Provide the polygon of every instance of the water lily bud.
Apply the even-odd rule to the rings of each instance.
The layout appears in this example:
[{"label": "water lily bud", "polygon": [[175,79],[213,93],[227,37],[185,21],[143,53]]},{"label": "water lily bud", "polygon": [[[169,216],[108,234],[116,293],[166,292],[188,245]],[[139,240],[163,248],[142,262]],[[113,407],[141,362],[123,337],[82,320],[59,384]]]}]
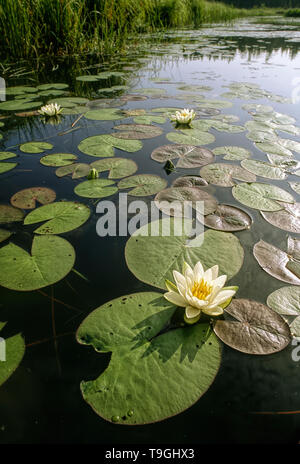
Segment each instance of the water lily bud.
[{"label": "water lily bud", "polygon": [[93,167],[87,177],[90,180],[96,179],[100,176],[99,175],[98,171],[94,168]]}]

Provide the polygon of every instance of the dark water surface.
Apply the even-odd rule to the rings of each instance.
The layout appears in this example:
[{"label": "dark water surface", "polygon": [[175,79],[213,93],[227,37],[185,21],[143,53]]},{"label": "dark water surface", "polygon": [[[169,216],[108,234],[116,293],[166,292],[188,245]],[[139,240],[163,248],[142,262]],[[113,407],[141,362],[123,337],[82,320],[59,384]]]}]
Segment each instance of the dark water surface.
[{"label": "dark water surface", "polygon": [[[63,152],[77,154],[78,161],[89,163],[98,160],[81,152],[77,147],[81,140],[89,136],[111,132],[120,121],[93,121],[81,118],[73,131],[63,135],[58,134],[69,129],[78,115],[64,115],[59,125],[44,124],[39,117],[9,117],[1,129],[0,151],[12,151],[18,155],[16,169],[0,175],[0,203],[8,204],[12,195],[27,187],[46,186],[55,190],[58,200],[75,200],[89,205],[92,212],[90,219],[81,227],[63,235],[76,249],[75,269],[87,277],[88,282],[72,272],[63,280],[51,287],[32,292],[16,292],[0,287],[0,321],[9,321],[1,336],[6,337],[22,331],[27,346],[24,358],[15,372],[0,389],[0,443],[99,443],[103,444],[140,443],[148,444],[179,443],[297,443],[300,439],[300,414],[256,414],[260,412],[300,411],[300,362],[293,361],[291,355],[293,345],[274,355],[252,356],[235,351],[224,345],[221,367],[214,382],[207,392],[194,406],[177,416],[153,425],[129,427],[109,423],[97,416],[80,395],[80,381],[94,379],[108,366],[110,354],[97,354],[92,347],[80,346],[74,338],[79,325],[90,312],[102,304],[121,295],[153,289],[136,279],[126,266],[124,252],[127,237],[99,237],[96,232],[96,201],[76,196],[73,189],[83,179],[57,178],[54,168],[41,165],[38,160],[46,154],[24,154],[19,149],[19,144],[33,140],[44,140],[55,145],[47,154]],[[181,85],[209,85],[212,90],[200,92],[208,99],[231,100],[234,106],[220,110],[224,114],[233,114],[239,117],[237,124],[242,125],[252,117],[241,107],[246,103],[271,104],[276,111],[294,117],[300,126],[300,103],[291,104],[295,79],[300,77],[300,30],[292,26],[256,25],[247,21],[242,21],[229,26],[213,26],[195,31],[177,31],[146,37],[128,54],[100,64],[95,57],[61,59],[39,64],[39,69],[31,67],[26,63],[15,63],[4,76],[7,86],[63,82],[69,84],[72,95],[91,99],[100,98],[97,92],[101,87],[124,84],[124,80],[116,77],[109,81],[81,82],[76,80],[76,76],[111,69],[126,72],[127,93],[143,88],[161,88],[167,91],[163,97],[125,103],[121,109],[167,107],[195,107],[190,100],[178,100],[176,96],[186,93],[176,88]],[[210,190],[221,202],[240,206],[252,216],[254,223],[250,230],[236,233],[245,251],[245,260],[242,268],[232,284],[239,285],[238,297],[254,299],[263,303],[271,292],[285,285],[262,271],[252,254],[253,244],[262,239],[284,250],[288,233],[272,226],[263,219],[258,211],[238,204],[231,194],[231,189],[209,186]],[[179,175],[199,174],[199,169],[182,169],[167,175],[162,165],[150,159],[153,148],[170,143],[164,135],[174,129],[169,120],[162,127],[164,132],[161,136],[143,141],[143,149],[136,153],[115,150],[115,155],[134,159],[138,165],[138,173],[156,174],[167,180],[168,186]],[[226,87],[233,82],[252,83],[287,100],[280,101],[231,99],[219,95],[230,90]],[[217,139],[205,148],[229,145],[239,145],[251,150],[253,159],[267,159],[244,134],[225,133],[210,129]],[[13,242],[29,250],[35,226],[12,225]],[[17,79],[13,76],[13,69],[22,66],[33,72]],[[286,182],[257,179],[278,185],[297,197]],[[280,136],[299,141],[299,137],[281,132]],[[53,325],[58,336],[55,343],[53,339]],[[52,290],[55,299],[53,323]],[[119,194],[115,194],[111,199],[117,202]],[[227,162],[218,156],[215,162]],[[287,179],[298,182],[296,175]]]}]

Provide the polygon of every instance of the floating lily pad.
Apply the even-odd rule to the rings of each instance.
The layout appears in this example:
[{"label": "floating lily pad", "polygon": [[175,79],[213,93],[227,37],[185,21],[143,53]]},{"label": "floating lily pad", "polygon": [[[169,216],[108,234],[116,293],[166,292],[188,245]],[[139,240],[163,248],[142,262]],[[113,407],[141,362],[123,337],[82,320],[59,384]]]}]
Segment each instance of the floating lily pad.
[{"label": "floating lily pad", "polygon": [[293,286],[286,286],[272,292],[267,299],[267,304],[270,308],[276,312],[281,315],[296,316],[300,316],[300,288]]},{"label": "floating lily pad", "polygon": [[261,212],[261,213],[265,220],[276,227],[280,228],[280,229],[295,233],[300,233],[300,203],[288,204],[290,203],[282,203],[282,207],[285,209],[273,212]]},{"label": "floating lily pad", "polygon": [[214,162],[214,154],[209,150],[204,148],[196,147],[192,145],[165,145],[157,148],[151,153],[151,158],[161,163],[178,158],[179,159],[176,165],[179,168],[191,168],[200,167],[207,164]]},{"label": "floating lily pad", "polygon": [[[212,213],[216,210],[218,203],[217,199],[205,191],[200,189],[197,187],[170,187],[159,192],[154,199],[156,207],[168,215],[178,217],[191,217],[191,211],[187,207],[185,208],[186,202],[190,202],[193,209],[197,210],[205,215]],[[196,202],[201,202],[199,207]],[[170,208],[172,203],[172,210]]]},{"label": "floating lily pad", "polygon": [[56,154],[46,155],[40,159],[40,163],[46,166],[51,166],[55,167],[66,166],[72,164],[77,158],[77,156],[73,154],[65,153],[58,153]]},{"label": "floating lily pad", "polygon": [[244,160],[240,163],[242,167],[250,172],[259,176],[271,179],[279,179],[277,180],[285,179],[287,176],[284,170],[278,166],[275,166],[265,162],[257,160]]},{"label": "floating lily pad", "polygon": [[[290,270],[287,266],[293,268],[293,263],[294,263],[292,255],[262,240],[254,245],[253,252],[254,256],[261,267],[269,274],[279,280],[295,285],[300,285],[299,264],[297,269]],[[298,263],[296,260],[296,266]]]},{"label": "floating lily pad", "polygon": [[68,84],[62,83],[49,83],[45,84],[42,84],[37,86],[38,89],[41,90],[49,90],[53,89],[60,90],[64,90],[68,88]]},{"label": "floating lily pad", "polygon": [[6,95],[22,95],[26,96],[26,94],[34,93],[38,91],[38,89],[37,87],[25,86],[15,86],[11,87],[7,87],[6,90]]},{"label": "floating lily pad", "polygon": [[281,155],[287,157],[293,157],[293,156],[292,152],[288,149],[284,147],[276,141],[272,142],[269,142],[255,143],[255,146],[260,150],[266,153],[270,154],[274,154]]},{"label": "floating lily pad", "polygon": [[183,176],[174,180],[172,184],[173,187],[200,187],[207,186],[208,184],[206,180],[201,178],[200,176]]},{"label": "floating lily pad", "polygon": [[90,101],[86,98],[82,97],[62,97],[60,98],[52,99],[47,102],[48,103],[56,103],[62,107],[65,108],[71,108],[79,105],[83,105],[89,102]]},{"label": "floating lily pad", "polygon": [[32,209],[36,208],[36,204],[37,202],[43,205],[51,203],[55,201],[56,195],[55,191],[51,189],[44,187],[31,187],[33,188],[28,188],[20,191],[13,195],[10,200],[12,205],[18,208],[27,209]]},{"label": "floating lily pad", "polygon": [[49,90],[44,90],[39,92],[39,97],[44,97],[59,96],[64,95],[66,92],[63,90],[51,89],[47,89]]},{"label": "floating lily pad", "polygon": [[4,229],[0,229],[0,243],[4,241],[9,238],[12,234],[12,232]]},{"label": "floating lily pad", "polygon": [[205,108],[210,108],[219,109],[228,108],[232,106],[233,105],[232,102],[223,100],[211,100],[201,99],[197,99],[197,103],[200,103],[201,105],[200,109]]},{"label": "floating lily pad", "polygon": [[103,134],[104,135],[93,136],[86,138],[80,142],[78,146],[79,150],[86,154],[91,156],[102,157],[114,156],[114,147],[124,151],[130,152],[134,152],[138,151],[142,148],[143,144],[140,140],[127,140],[119,139],[111,135]]},{"label": "floating lily pad", "polygon": [[215,141],[215,135],[203,131],[190,129],[183,132],[185,133],[179,132],[170,132],[166,134],[166,138],[170,141],[179,144],[199,146],[206,145],[211,143]]},{"label": "floating lily pad", "polygon": [[209,183],[220,186],[226,187],[230,187],[235,185],[234,179],[248,182],[252,182],[256,180],[256,176],[253,174],[242,168],[238,165],[221,163],[215,163],[203,167],[200,171],[200,175]]},{"label": "floating lily pad", "polygon": [[268,105],[256,104],[246,104],[241,107],[245,110],[252,113],[263,113],[263,114],[267,113],[267,114],[272,112],[273,111],[273,107]]},{"label": "floating lily pad", "polygon": [[15,222],[19,222],[23,220],[24,214],[21,210],[15,207],[9,205],[5,205],[1,204],[0,207],[0,224]]},{"label": "floating lily pad", "polygon": [[114,134],[114,137],[125,139],[136,139],[134,140],[143,139],[147,139],[159,136],[163,133],[162,129],[157,126],[152,125],[148,124],[123,124],[118,126],[114,126],[114,130],[115,129],[122,131],[118,134]]},{"label": "floating lily pad", "polygon": [[102,108],[100,109],[90,110],[84,114],[84,117],[91,120],[99,120],[103,121],[107,120],[119,120],[124,118],[124,114],[121,113],[119,109],[113,109],[115,108],[110,109],[106,108]]},{"label": "floating lily pad", "polygon": [[248,132],[246,136],[248,139],[254,142],[263,143],[268,143],[277,142],[277,136],[274,132],[262,131],[256,130],[254,131]]},{"label": "floating lily pad", "polygon": [[243,160],[251,157],[251,152],[248,150],[242,147],[234,146],[226,146],[222,147],[218,147],[214,149],[213,148],[213,153],[218,156],[219,155],[225,155],[223,159],[230,160]]},{"label": "floating lily pad", "polygon": [[36,142],[35,141],[26,143],[20,145],[20,150],[25,153],[42,153],[46,150],[49,150],[53,148],[53,145],[49,143],[45,142]]},{"label": "floating lily pad", "polygon": [[300,194],[300,183],[294,182],[289,182],[290,187],[298,194]]},{"label": "floating lily pad", "polygon": [[30,99],[27,99],[23,98],[25,99],[7,100],[9,101],[0,102],[0,110],[3,111],[23,111],[29,109],[41,107],[44,103],[41,101],[30,101]]},{"label": "floating lily pad", "polygon": [[167,183],[165,180],[158,176],[147,174],[140,174],[128,177],[119,181],[118,186],[119,189],[130,189],[129,194],[133,196],[143,196],[152,195],[158,192],[166,187]]},{"label": "floating lily pad", "polygon": [[84,177],[85,177],[89,174],[90,170],[91,169],[89,164],[81,163],[75,163],[70,165],[59,167],[55,172],[55,174],[59,177],[63,177],[68,175],[72,175],[72,179],[78,179]]},{"label": "floating lily pad", "polygon": [[282,350],[291,342],[291,335],[289,327],[282,317],[262,303],[245,299],[236,299],[224,310],[236,320],[218,320],[214,326],[214,332],[224,343],[237,350],[245,353],[263,355],[274,353]]},{"label": "floating lily pad", "polygon": [[17,166],[17,163],[5,162],[2,161],[10,159],[13,158],[15,158],[17,155],[11,152],[0,152],[0,174],[3,173],[7,172],[11,170]]},{"label": "floating lily pad", "polygon": [[10,243],[0,249],[0,264],[1,270],[0,281],[0,285],[12,290],[23,291],[30,291],[42,288],[58,282],[62,279],[70,272],[74,265],[75,257],[75,251],[71,244],[64,239],[56,236],[35,236],[33,240],[31,254],[13,243]]},{"label": "floating lily pad", "polygon": [[103,198],[112,195],[118,191],[118,189],[113,181],[106,179],[95,179],[93,180],[88,180],[83,182],[79,184],[75,187],[74,192],[78,195],[82,197],[91,198]]},{"label": "floating lily pad", "polygon": [[213,381],[219,368],[221,359],[220,343],[206,323],[189,327],[176,329],[159,335],[176,308],[166,301],[160,293],[147,292],[128,295],[109,302],[93,311],[83,322],[77,332],[77,339],[79,343],[93,346],[97,352],[112,352],[109,366],[97,379],[81,383],[81,391],[85,400],[99,416],[110,422],[133,425],[157,422],[179,413],[191,406],[204,394]]},{"label": "floating lily pad", "polygon": [[218,264],[221,274],[226,274],[230,280],[241,268],[244,257],[243,249],[237,237],[230,233],[209,230],[193,239],[189,240],[189,236],[194,233],[191,219],[185,219],[183,224],[182,218],[167,218],[160,221],[155,221],[142,227],[133,234],[127,242],[125,250],[125,258],[130,271],[141,281],[159,288],[165,288],[165,280],[173,280],[172,270],[181,271],[184,262],[188,262],[192,267],[200,260],[206,269]]},{"label": "floating lily pad", "polygon": [[148,124],[155,123],[162,124],[166,122],[166,118],[162,116],[148,115],[138,115],[140,116],[135,116],[134,119],[133,119],[136,124]]},{"label": "floating lily pad", "polygon": [[89,165],[93,168],[96,168],[98,172],[102,172],[109,171],[108,179],[112,179],[130,176],[136,172],[138,168],[136,163],[130,159],[122,158],[105,158],[107,159],[99,160],[94,162]]},{"label": "floating lily pad", "polygon": [[[25,343],[23,338],[20,333],[5,339],[5,361],[1,360],[0,365],[0,386],[12,375],[22,361],[25,351]],[[7,323],[0,322],[0,332]]]},{"label": "floating lily pad", "polygon": [[76,77],[76,80],[86,82],[95,82],[99,81],[99,76],[95,75],[81,75]]},{"label": "floating lily pad", "polygon": [[219,204],[214,212],[204,217],[204,225],[212,229],[231,232],[243,230],[250,229],[252,222],[251,217],[244,211],[236,207],[228,205]]},{"label": "floating lily pad", "polygon": [[132,90],[133,93],[139,93],[137,94],[153,97],[158,97],[167,93],[165,89],[156,88],[156,87],[154,88],[140,88]]},{"label": "floating lily pad", "polygon": [[87,221],[90,216],[90,209],[85,205],[75,202],[69,202],[63,201],[48,204],[38,208],[28,214],[24,220],[24,225],[34,224],[46,221],[45,224],[34,230],[35,233],[40,234],[52,234],[50,235],[65,233],[79,227]]},{"label": "floating lily pad", "polygon": [[236,186],[232,188],[232,193],[235,199],[243,204],[252,208],[261,210],[262,211],[278,211],[284,208],[283,207],[280,202],[294,203],[294,199],[289,193],[282,189],[274,185],[261,183],[243,183]]}]

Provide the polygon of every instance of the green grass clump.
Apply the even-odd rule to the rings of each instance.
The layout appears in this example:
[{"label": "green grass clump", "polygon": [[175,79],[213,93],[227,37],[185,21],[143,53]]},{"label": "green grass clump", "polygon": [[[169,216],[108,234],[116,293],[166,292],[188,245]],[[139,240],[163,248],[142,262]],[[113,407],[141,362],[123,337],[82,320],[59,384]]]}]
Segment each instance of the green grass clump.
[{"label": "green grass clump", "polygon": [[296,9],[291,9],[287,10],[284,14],[284,16],[289,17],[300,17],[300,8],[294,8]]}]

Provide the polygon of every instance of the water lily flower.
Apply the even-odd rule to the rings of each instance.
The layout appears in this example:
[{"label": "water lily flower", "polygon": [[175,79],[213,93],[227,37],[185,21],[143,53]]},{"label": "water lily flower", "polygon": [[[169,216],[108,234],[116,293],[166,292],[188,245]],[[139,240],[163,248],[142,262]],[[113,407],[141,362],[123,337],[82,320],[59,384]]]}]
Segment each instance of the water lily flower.
[{"label": "water lily flower", "polygon": [[57,103],[50,103],[50,104],[43,106],[39,111],[38,109],[39,114],[43,115],[44,116],[51,117],[59,115],[63,110]]},{"label": "water lily flower", "polygon": [[167,280],[166,284],[168,292],[163,295],[167,300],[176,305],[181,307],[185,307],[185,320],[188,322],[196,322],[200,318],[201,312],[210,316],[220,316],[223,312],[223,307],[227,307],[239,287],[224,287],[227,277],[225,274],[218,277],[219,267],[216,265],[205,271],[200,261],[198,261],[193,269],[185,262],[182,274],[174,269],[173,274],[176,285]]},{"label": "water lily flower", "polygon": [[180,111],[176,111],[176,113],[172,115],[171,116],[171,121],[174,121],[179,124],[186,124],[186,125],[190,124],[195,117],[196,115],[194,110],[184,109]]}]

